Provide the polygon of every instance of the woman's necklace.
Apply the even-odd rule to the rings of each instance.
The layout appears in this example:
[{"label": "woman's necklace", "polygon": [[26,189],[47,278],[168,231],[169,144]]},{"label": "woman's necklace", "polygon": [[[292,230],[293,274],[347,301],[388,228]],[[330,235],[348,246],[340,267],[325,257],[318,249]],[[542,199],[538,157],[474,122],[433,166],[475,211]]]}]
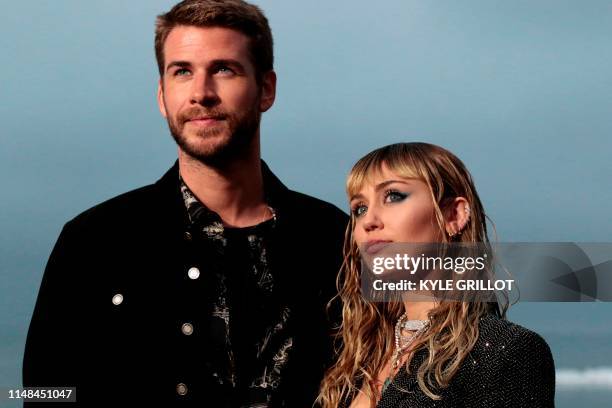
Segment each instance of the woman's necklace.
[{"label": "woman's necklace", "polygon": [[[416,338],[426,330],[429,324],[429,320],[408,320],[405,312],[398,320],[395,326],[394,336],[395,340],[395,347],[391,359],[392,362],[390,375],[386,379],[383,384],[382,393],[384,392],[392,381],[395,371],[399,366],[403,355]],[[402,329],[408,331],[413,331],[413,333],[407,336],[401,335]]]}]

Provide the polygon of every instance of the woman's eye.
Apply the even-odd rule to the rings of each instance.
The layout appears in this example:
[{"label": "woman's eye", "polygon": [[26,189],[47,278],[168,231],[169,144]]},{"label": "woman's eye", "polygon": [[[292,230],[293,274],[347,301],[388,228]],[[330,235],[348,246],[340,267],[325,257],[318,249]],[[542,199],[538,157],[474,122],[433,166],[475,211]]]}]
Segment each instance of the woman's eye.
[{"label": "woman's eye", "polygon": [[385,202],[398,202],[402,201],[409,196],[407,195],[409,194],[404,193],[394,190],[390,190],[385,193]]},{"label": "woman's eye", "polygon": [[353,208],[352,212],[355,217],[359,217],[366,213],[367,208],[365,205],[359,204]]}]

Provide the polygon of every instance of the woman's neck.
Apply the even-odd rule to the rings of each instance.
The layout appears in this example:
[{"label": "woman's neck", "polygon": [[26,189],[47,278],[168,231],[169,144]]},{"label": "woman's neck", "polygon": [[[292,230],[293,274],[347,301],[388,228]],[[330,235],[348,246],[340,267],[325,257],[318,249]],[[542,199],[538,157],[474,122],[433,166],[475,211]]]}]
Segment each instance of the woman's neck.
[{"label": "woman's neck", "polygon": [[428,320],[428,315],[431,310],[436,307],[436,303],[432,301],[418,301],[404,300],[404,307],[406,315],[408,320]]}]

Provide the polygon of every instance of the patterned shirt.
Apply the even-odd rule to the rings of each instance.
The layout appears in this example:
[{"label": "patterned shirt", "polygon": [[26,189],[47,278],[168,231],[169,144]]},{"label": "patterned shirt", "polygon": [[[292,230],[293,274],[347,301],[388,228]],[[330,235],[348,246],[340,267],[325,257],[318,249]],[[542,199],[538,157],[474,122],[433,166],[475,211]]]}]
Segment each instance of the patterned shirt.
[{"label": "patterned shirt", "polygon": [[211,342],[216,350],[214,364],[215,376],[220,386],[231,387],[233,395],[237,395],[236,406],[267,407],[281,380],[283,369],[287,364],[289,351],[292,346],[293,339],[287,326],[292,311],[276,299],[274,278],[269,266],[266,244],[276,226],[276,212],[270,207],[273,218],[251,227],[241,228],[230,228],[225,226],[218,214],[210,210],[201,203],[181,178],[180,187],[192,230],[198,234],[198,240],[213,247],[211,254],[214,259],[207,258],[207,262],[219,265],[213,272],[215,282],[210,331]]}]

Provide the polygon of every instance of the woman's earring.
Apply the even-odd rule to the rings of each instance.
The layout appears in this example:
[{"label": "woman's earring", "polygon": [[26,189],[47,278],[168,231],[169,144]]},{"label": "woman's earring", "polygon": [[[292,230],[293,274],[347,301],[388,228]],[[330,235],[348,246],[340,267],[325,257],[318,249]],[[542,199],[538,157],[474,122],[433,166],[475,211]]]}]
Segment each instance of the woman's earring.
[{"label": "woman's earring", "polygon": [[[458,231],[447,231],[448,237],[451,239],[456,236],[462,234],[463,230],[462,229]],[[466,223],[467,225],[467,220],[469,220],[471,211],[469,205],[465,205],[464,210],[465,213],[467,218]]]},{"label": "woman's earring", "polygon": [[469,221],[471,212],[469,205],[466,205],[465,207],[466,221],[463,227],[459,230],[458,235],[460,235],[462,234],[463,230],[467,225]]}]

